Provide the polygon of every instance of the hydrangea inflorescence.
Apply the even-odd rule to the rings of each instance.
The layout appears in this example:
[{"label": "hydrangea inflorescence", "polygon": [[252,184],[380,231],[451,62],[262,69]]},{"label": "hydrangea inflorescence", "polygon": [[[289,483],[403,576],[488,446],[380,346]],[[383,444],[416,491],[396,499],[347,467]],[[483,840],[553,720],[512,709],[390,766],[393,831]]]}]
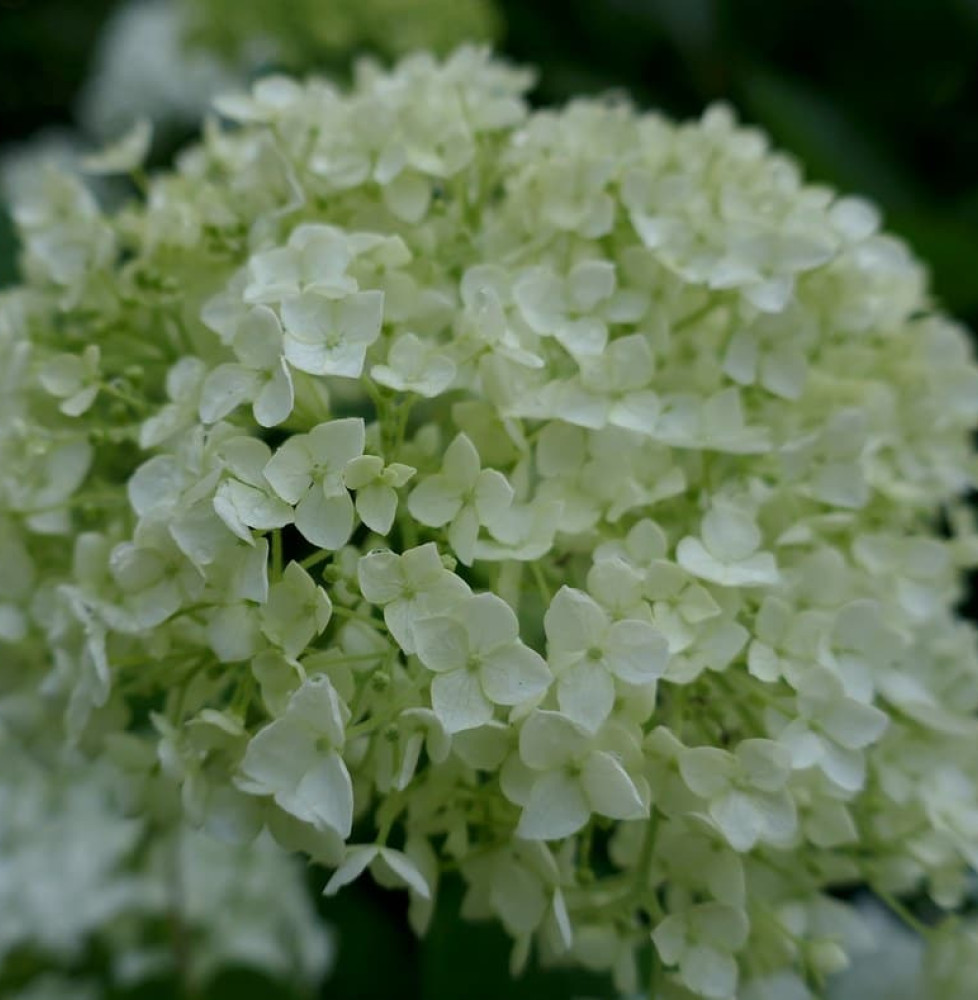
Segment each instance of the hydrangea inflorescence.
[{"label": "hydrangea inflorescence", "polygon": [[522,98],[531,78],[471,48],[440,62],[416,55],[387,73],[363,63],[351,91],[274,77],[217,104],[221,116],[169,174],[153,176],[140,203],[107,218],[77,181],[52,174],[42,198],[19,206],[26,283],[2,298],[0,328],[4,681],[64,698],[70,733],[115,752],[121,738],[153,742],[193,821],[244,839],[267,827],[282,844],[334,869],[327,893],[368,872],[410,893],[412,925],[425,929],[443,870],[457,869],[466,881],[465,915],[497,917],[515,940],[515,969],[531,954],[612,970],[622,990],[635,989],[641,957],[654,941],[653,977],[667,997],[803,996],[844,963],[851,918],[832,888],[866,882],[887,899],[920,891],[951,910],[978,855],[975,634],[954,616],[960,568],[976,561],[975,537],[957,499],[975,479],[969,434],[978,414],[978,376],[963,331],[932,308],[923,269],[864,202],[803,184],[798,168],[720,107],[685,126],[600,99],[530,114]]}]

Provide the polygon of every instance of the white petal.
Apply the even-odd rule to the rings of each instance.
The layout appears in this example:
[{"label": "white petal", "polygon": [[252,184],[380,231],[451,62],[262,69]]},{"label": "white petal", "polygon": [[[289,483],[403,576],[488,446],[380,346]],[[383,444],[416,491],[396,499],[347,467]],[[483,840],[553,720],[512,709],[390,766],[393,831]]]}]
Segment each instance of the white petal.
[{"label": "white petal", "polygon": [[756,844],[764,829],[763,816],[756,806],[752,798],[738,791],[732,790],[711,802],[709,812],[732,847],[739,852],[749,851]]},{"label": "white petal", "polygon": [[323,890],[324,895],[333,896],[342,888],[352,883],[363,873],[379,854],[380,848],[374,845],[366,845],[350,847],[343,862],[335,871]]},{"label": "white petal", "polygon": [[382,189],[384,202],[390,211],[400,219],[409,223],[417,223],[426,215],[431,198],[431,185],[427,178],[412,171],[403,171]]},{"label": "white petal", "polygon": [[462,564],[468,566],[472,563],[479,531],[479,519],[475,508],[470,505],[463,505],[453,520],[448,530],[448,538],[457,557]]},{"label": "white petal", "polygon": [[623,681],[634,684],[647,684],[663,676],[668,664],[668,643],[664,636],[648,623],[637,620],[622,620],[611,625],[605,645],[606,661],[609,669]]},{"label": "white petal", "polygon": [[550,651],[585,652],[603,639],[608,623],[607,615],[590,596],[579,590],[563,586],[554,597],[544,617],[544,624]]},{"label": "white petal", "polygon": [[420,482],[409,495],[408,508],[411,514],[423,524],[433,527],[440,527],[452,520],[460,510],[462,503],[460,493],[444,475],[439,474],[428,477]]},{"label": "white petal", "polygon": [[259,731],[250,741],[240,765],[239,785],[251,794],[272,795],[280,791],[291,791],[316,759],[315,735],[293,724],[288,719],[278,719]]},{"label": "white petal", "polygon": [[344,839],[348,837],[351,831],[354,805],[352,783],[345,764],[337,752],[331,751],[321,758],[316,764],[302,779],[293,796],[289,796],[290,809],[283,800],[279,804],[300,818],[308,819],[319,829],[331,829]]},{"label": "white petal", "polygon": [[286,502],[263,491],[235,480],[229,480],[221,484],[215,496],[215,510],[221,515],[218,501],[225,501],[233,510],[240,522],[252,528],[263,531],[280,528],[292,522],[293,514],[292,509]]},{"label": "white petal", "polygon": [[453,733],[483,725],[491,720],[493,713],[492,705],[483,692],[478,675],[466,669],[460,669],[437,675],[432,682],[431,689],[432,707],[447,732]]},{"label": "white petal", "polygon": [[531,840],[557,840],[574,834],[586,824],[590,814],[580,783],[561,770],[543,775],[534,782],[516,830],[516,836]]},{"label": "white petal", "polygon": [[705,945],[693,945],[684,952],[681,964],[681,979],[697,995],[713,1000],[731,1000],[735,995],[738,979],[738,968],[735,959],[730,955]]},{"label": "white petal", "polygon": [[264,468],[263,473],[264,477],[281,498],[291,504],[297,504],[309,489],[312,483],[311,473],[312,461],[307,445],[307,435],[299,435],[285,441],[276,451]]},{"label": "white petal", "polygon": [[561,767],[586,752],[589,740],[587,731],[559,712],[537,710],[530,714],[523,724],[519,739],[519,754],[522,761],[528,766],[537,770],[549,770]]},{"label": "white petal", "polygon": [[488,523],[511,505],[514,494],[513,488],[506,477],[496,470],[488,469],[479,473],[476,483],[474,502],[480,523]]},{"label": "white petal", "polygon": [[883,734],[890,720],[885,712],[871,705],[866,705],[851,699],[838,701],[819,721],[825,733],[834,741],[847,750],[859,750],[875,742]]},{"label": "white petal", "polygon": [[386,535],[390,530],[396,514],[397,504],[397,495],[391,487],[382,485],[371,485],[357,491],[356,508],[357,512],[362,522],[373,531],[381,535]]},{"label": "white petal", "polygon": [[306,539],[321,548],[334,551],[343,547],[351,536],[354,524],[354,507],[352,499],[346,492],[338,496],[328,498],[323,495],[322,489],[314,486],[299,503],[295,511],[295,526]]},{"label": "white petal", "polygon": [[418,657],[429,669],[440,673],[464,669],[468,664],[470,649],[467,632],[460,622],[448,616],[432,616],[418,620],[413,623],[412,633]]},{"label": "white petal", "polygon": [[592,732],[596,731],[610,715],[614,705],[615,697],[614,681],[604,666],[585,657],[559,674],[557,685],[557,696],[561,711],[570,719]]},{"label": "white petal", "polygon": [[514,936],[531,933],[541,924],[549,902],[541,879],[526,867],[508,858],[493,866],[489,893],[491,902],[507,930]]},{"label": "white petal", "polygon": [[432,891],[427,881],[413,861],[403,852],[384,847],[380,851],[375,863],[375,870],[386,866],[399,882],[403,884],[413,893],[425,900],[430,900],[432,896]]},{"label": "white petal", "polygon": [[736,772],[736,764],[732,755],[718,748],[708,747],[697,747],[681,751],[679,758],[680,771],[684,782],[693,793],[703,798],[710,799],[721,793],[728,788]]},{"label": "white petal", "polygon": [[199,411],[200,419],[205,423],[214,423],[222,419],[244,402],[252,399],[260,383],[257,373],[236,363],[227,363],[219,366],[208,374],[202,387]]},{"label": "white petal", "polygon": [[382,606],[400,597],[403,592],[404,585],[401,575],[401,557],[390,551],[372,551],[359,559],[357,571],[361,592],[366,599],[372,603]]},{"label": "white petal", "polygon": [[597,750],[587,758],[581,776],[582,785],[592,810],[598,814],[621,820],[633,820],[647,815],[647,810],[633,781],[617,759],[609,753]]},{"label": "white petal", "polygon": [[294,392],[292,376],[284,360],[279,362],[273,370],[272,378],[262,387],[253,404],[253,414],[257,423],[263,427],[273,427],[285,421],[291,414],[294,404]]},{"label": "white petal", "polygon": [[496,647],[514,643],[518,637],[518,622],[515,614],[507,603],[494,594],[485,593],[477,595],[464,603],[459,610],[459,618],[464,623],[468,636],[470,649],[475,653],[490,650]]},{"label": "white petal", "polygon": [[362,418],[355,417],[327,421],[316,425],[307,436],[309,453],[315,461],[328,466],[333,470],[340,471],[350,462],[362,455],[365,445],[365,425]]},{"label": "white petal", "polygon": [[449,477],[453,485],[466,489],[470,489],[475,485],[481,466],[479,454],[472,442],[466,434],[460,432],[446,450],[443,461],[443,473]]},{"label": "white petal", "polygon": [[516,705],[540,695],[549,687],[551,675],[544,660],[538,654],[521,643],[515,643],[493,651],[483,658],[480,674],[483,689],[490,700],[499,705]]}]

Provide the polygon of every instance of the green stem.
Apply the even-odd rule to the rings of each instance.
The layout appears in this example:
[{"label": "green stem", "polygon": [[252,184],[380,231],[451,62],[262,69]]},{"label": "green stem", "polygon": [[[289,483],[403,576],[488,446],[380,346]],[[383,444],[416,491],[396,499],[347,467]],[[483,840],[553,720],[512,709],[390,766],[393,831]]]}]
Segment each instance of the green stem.
[{"label": "green stem", "polygon": [[871,883],[870,887],[874,893],[891,911],[898,918],[911,929],[925,939],[933,933],[933,929],[924,923],[911,912],[908,907],[889,892]]},{"label": "green stem", "polygon": [[321,550],[308,557],[299,564],[303,569],[308,571],[331,557],[334,554],[328,550]]}]

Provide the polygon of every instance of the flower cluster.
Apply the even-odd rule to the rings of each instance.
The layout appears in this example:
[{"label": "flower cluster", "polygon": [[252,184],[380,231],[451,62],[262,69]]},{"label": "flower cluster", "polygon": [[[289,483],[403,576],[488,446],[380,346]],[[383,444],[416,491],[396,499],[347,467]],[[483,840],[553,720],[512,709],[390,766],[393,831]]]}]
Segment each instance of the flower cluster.
[{"label": "flower cluster", "polygon": [[531,955],[608,971],[629,992],[650,949],[656,997],[809,997],[844,963],[853,915],[831,890],[856,881],[891,899],[919,893],[952,910],[978,857],[978,661],[973,630],[955,618],[960,571],[978,558],[978,539],[958,498],[976,479],[969,435],[978,415],[978,374],[963,331],[933,307],[923,269],[865,202],[803,183],[798,167],[720,107],[683,126],[616,102],[590,100],[530,114],[523,100],[530,76],[465,48],[443,62],[417,55],[388,72],[362,64],[351,89],[274,77],[217,104],[221,119],[129,208],[107,217],[79,182],[52,173],[38,196],[18,206],[25,283],[0,299],[0,662],[3,684],[62,697],[72,737],[176,780],[190,821],[245,841],[266,829],[283,845],[333,869],[328,894],[365,874],[410,893],[412,926],[428,925],[444,870],[461,872],[466,917],[496,917],[514,938],[514,970]]}]

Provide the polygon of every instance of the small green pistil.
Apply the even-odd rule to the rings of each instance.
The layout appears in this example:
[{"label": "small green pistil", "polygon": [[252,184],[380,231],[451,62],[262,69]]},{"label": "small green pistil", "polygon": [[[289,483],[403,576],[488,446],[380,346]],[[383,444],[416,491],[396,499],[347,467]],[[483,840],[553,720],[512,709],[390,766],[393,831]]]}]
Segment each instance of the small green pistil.
[{"label": "small green pistil", "polygon": [[468,672],[473,673],[479,670],[481,666],[481,658],[476,654],[470,654],[466,662],[466,668]]},{"label": "small green pistil", "polygon": [[603,659],[603,650],[598,647],[591,647],[587,652],[586,657],[591,661],[597,662]]}]

